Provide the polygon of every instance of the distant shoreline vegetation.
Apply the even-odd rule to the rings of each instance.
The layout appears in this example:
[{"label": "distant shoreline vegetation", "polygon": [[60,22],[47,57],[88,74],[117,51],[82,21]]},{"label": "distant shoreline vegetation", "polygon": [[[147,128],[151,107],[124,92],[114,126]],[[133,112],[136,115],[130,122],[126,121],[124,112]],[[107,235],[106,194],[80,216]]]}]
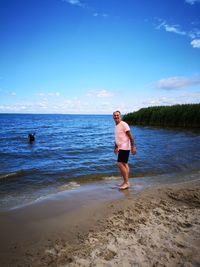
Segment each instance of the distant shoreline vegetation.
[{"label": "distant shoreline vegetation", "polygon": [[146,126],[152,126],[171,127],[194,128],[200,128],[200,104],[181,104],[183,105],[163,106],[155,106],[151,107],[143,108],[135,112],[128,113],[123,116],[123,120],[130,124]]}]

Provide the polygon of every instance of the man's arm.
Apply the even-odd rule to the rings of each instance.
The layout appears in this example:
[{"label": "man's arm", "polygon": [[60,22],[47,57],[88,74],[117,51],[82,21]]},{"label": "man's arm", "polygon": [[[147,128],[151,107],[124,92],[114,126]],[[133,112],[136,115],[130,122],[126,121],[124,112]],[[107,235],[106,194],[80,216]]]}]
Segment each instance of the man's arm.
[{"label": "man's arm", "polygon": [[137,154],[136,153],[136,148],[133,137],[131,133],[131,131],[126,131],[126,133],[130,140],[131,146],[131,150],[133,155]]},{"label": "man's arm", "polygon": [[118,154],[118,150],[119,152],[117,144],[115,142],[114,153],[117,154]]}]

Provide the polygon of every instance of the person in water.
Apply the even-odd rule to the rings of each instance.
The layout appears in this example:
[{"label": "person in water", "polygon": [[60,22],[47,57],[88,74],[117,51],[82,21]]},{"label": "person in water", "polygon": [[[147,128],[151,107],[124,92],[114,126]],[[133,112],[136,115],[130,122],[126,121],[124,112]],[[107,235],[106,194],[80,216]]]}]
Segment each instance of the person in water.
[{"label": "person in water", "polygon": [[34,134],[30,133],[28,135],[28,141],[31,143],[35,141],[35,132]]},{"label": "person in water", "polygon": [[115,132],[115,144],[114,153],[118,156],[117,161],[117,165],[120,171],[123,178],[123,182],[119,187],[120,191],[126,189],[130,187],[129,178],[129,169],[128,162],[130,151],[131,149],[132,154],[135,155],[136,153],[136,148],[133,137],[131,133],[129,125],[121,119],[121,115],[120,111],[117,111],[113,112],[113,118],[116,124],[114,132]]}]

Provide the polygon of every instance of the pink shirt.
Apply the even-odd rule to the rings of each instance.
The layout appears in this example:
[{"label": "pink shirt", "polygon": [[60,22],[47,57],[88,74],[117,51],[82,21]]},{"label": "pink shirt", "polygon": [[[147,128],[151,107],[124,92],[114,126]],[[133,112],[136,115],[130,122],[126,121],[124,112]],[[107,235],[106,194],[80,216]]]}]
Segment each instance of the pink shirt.
[{"label": "pink shirt", "polygon": [[130,150],[131,149],[130,140],[126,133],[128,131],[130,131],[130,127],[129,126],[126,122],[122,121],[120,123],[115,126],[115,141],[118,147],[118,149],[126,150]]}]

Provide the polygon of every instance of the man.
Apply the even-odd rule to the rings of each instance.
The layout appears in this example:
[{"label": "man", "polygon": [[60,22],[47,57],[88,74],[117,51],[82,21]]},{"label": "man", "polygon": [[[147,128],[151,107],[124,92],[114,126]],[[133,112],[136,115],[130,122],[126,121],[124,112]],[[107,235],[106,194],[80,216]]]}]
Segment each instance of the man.
[{"label": "man", "polygon": [[113,113],[113,118],[115,122],[116,126],[115,127],[115,147],[114,152],[116,155],[118,154],[117,164],[122,176],[124,181],[123,182],[118,189],[122,190],[126,189],[130,187],[129,180],[129,170],[128,161],[130,150],[134,156],[136,153],[136,148],[135,146],[133,137],[131,133],[129,125],[125,122],[121,120],[121,115],[120,111],[116,111],[114,112]]}]

